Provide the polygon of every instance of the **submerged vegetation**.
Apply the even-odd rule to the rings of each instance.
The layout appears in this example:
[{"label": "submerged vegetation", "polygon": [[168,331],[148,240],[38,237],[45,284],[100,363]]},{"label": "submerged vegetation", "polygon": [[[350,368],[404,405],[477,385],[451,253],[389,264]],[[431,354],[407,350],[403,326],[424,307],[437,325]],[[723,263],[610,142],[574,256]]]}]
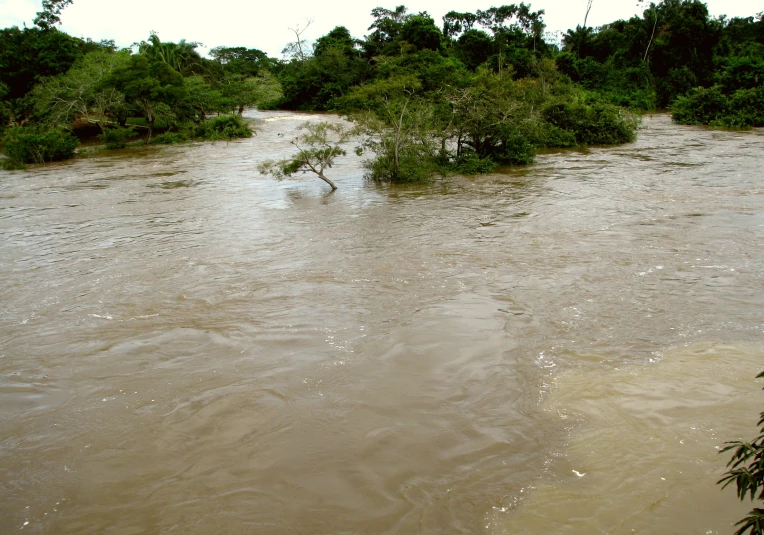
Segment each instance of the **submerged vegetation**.
[{"label": "submerged vegetation", "polygon": [[69,131],[58,129],[45,130],[34,127],[17,127],[8,130],[2,139],[7,158],[2,165],[7,169],[13,169],[24,168],[27,163],[44,163],[71,158],[79,143],[78,139]]},{"label": "submerged vegetation", "polygon": [[[719,482],[724,488],[735,482],[738,497],[742,502],[748,498],[752,501],[756,500],[764,506],[764,412],[762,412],[758,421],[759,435],[749,442],[739,441],[729,442],[719,453],[733,452],[732,457],[727,465],[728,470]],[[754,507],[745,517],[736,524],[739,528],[734,535],[764,535],[764,507]],[[764,371],[757,376],[757,378],[764,378]]]},{"label": "submerged vegetation", "polygon": [[[154,33],[131,49],[118,50],[112,41],[95,42],[72,37],[56,29],[62,10],[73,0],[46,0],[32,28],[0,30],[0,128],[4,129],[6,167],[72,157],[74,148],[61,141],[67,131],[80,135],[94,129],[107,149],[119,149],[131,142],[172,143],[190,140],[226,140],[253,135],[242,115],[247,107],[335,111],[353,120],[361,148],[368,155],[367,172],[372,179],[395,182],[425,181],[436,174],[489,172],[499,165],[531,164],[537,149],[626,143],[635,138],[638,121],[634,112],[670,107],[677,123],[740,128],[764,125],[764,22],[761,17],[712,19],[700,0],[664,0],[646,5],[643,15],[593,28],[584,24],[566,32],[558,44],[545,30],[544,13],[521,3],[468,12],[449,11],[440,26],[425,12],[411,14],[405,6],[372,9],[368,36],[358,40],[340,25],[311,44],[304,38],[308,27],[294,29],[296,41],[286,45],[283,60],[271,59],[263,51],[241,47],[218,47],[202,58],[194,41],[164,42]],[[40,143],[51,143],[50,151],[41,149]]]},{"label": "submerged vegetation", "polygon": [[322,121],[315,123],[306,122],[300,126],[304,132],[290,143],[298,150],[293,156],[285,160],[275,161],[269,160],[260,165],[260,171],[274,176],[279,179],[292,176],[298,173],[312,173],[329,185],[333,191],[337,189],[335,183],[325,175],[325,170],[332,167],[337,157],[345,155],[346,152],[343,147],[353,136],[354,132],[341,125]]}]

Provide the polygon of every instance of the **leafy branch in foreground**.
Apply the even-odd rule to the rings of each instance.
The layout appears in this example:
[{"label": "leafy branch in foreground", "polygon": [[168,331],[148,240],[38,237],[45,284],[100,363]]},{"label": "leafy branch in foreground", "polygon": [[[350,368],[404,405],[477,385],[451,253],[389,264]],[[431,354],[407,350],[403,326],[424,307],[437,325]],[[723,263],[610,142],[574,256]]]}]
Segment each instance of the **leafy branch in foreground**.
[{"label": "leafy branch in foreground", "polygon": [[324,175],[324,171],[332,167],[337,157],[346,155],[346,151],[341,147],[354,136],[354,132],[343,125],[321,121],[323,122],[307,122],[301,125],[303,133],[290,142],[299,151],[287,159],[275,161],[270,159],[259,166],[259,171],[264,174],[270,174],[280,180],[298,173],[305,173],[312,172],[329,185],[334,191],[338,188],[332,181]]},{"label": "leafy branch in foreground", "polygon": [[[723,485],[722,489],[734,482],[737,488],[737,494],[740,500],[744,501],[748,495],[751,500],[764,501],[764,412],[761,412],[758,424],[761,433],[750,442],[738,441],[730,441],[719,453],[735,450],[727,465],[728,470],[717,483]],[[740,526],[735,535],[744,535],[747,531],[751,535],[764,535],[764,508],[753,508],[746,517],[739,521],[735,526]],[[757,378],[764,378],[764,371],[757,376]]]}]

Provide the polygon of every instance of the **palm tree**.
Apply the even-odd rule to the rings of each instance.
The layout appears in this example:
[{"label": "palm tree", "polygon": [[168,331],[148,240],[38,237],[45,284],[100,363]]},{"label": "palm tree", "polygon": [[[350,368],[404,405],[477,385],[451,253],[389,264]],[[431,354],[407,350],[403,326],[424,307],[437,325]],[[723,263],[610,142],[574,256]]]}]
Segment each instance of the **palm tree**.
[{"label": "palm tree", "polygon": [[562,40],[565,49],[574,53],[579,57],[587,50],[592,40],[594,33],[594,29],[590,27],[584,27],[577,25],[576,29],[567,31]]},{"label": "palm tree", "polygon": [[156,33],[152,32],[147,41],[143,41],[138,45],[139,53],[145,56],[152,61],[160,61],[166,63],[176,71],[185,76],[192,76],[201,72],[201,57],[196,49],[200,44],[195,42],[187,42],[184,38],[178,43],[166,42],[162,42]]}]

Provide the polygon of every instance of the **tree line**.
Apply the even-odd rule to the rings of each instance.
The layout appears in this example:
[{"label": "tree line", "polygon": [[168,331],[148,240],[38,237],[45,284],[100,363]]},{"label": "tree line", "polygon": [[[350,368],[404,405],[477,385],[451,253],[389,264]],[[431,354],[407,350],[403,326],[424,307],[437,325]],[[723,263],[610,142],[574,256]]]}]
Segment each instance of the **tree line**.
[{"label": "tree line", "polygon": [[596,28],[581,25],[568,31],[559,43],[545,31],[544,12],[522,3],[468,12],[448,12],[439,26],[426,12],[412,13],[404,6],[372,9],[368,35],[360,39],[340,25],[310,44],[305,38],[307,27],[293,29],[296,40],[285,47],[283,59],[270,58],[260,50],[241,47],[216,47],[207,59],[199,55],[197,42],[162,42],[156,34],[124,51],[108,41],[96,42],[74,38],[56,29],[61,10],[73,0],[45,0],[33,28],[0,30],[0,118],[5,129],[5,148],[50,147],[52,136],[67,140],[60,155],[39,150],[13,156],[18,161],[47,161],[72,154],[71,129],[91,124],[109,147],[120,147],[139,133],[144,142],[163,143],[194,139],[221,139],[252,134],[240,115],[246,107],[337,111],[353,120],[372,179],[412,182],[448,172],[481,173],[502,165],[530,163],[538,149],[627,142],[635,138],[637,123],[634,111],[671,107],[676,122],[737,127],[764,126],[764,22],[761,17],[712,19],[700,0],[665,0],[647,5],[642,15]]}]

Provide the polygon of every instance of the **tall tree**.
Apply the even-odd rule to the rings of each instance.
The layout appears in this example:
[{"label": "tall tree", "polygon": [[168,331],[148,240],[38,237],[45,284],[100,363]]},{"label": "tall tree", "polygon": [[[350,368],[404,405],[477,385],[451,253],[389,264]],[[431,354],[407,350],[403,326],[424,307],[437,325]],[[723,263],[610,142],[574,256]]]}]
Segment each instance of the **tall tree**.
[{"label": "tall tree", "polygon": [[203,69],[202,64],[202,59],[196,49],[200,44],[195,42],[187,42],[184,38],[177,43],[169,42],[162,42],[156,33],[152,32],[147,41],[142,41],[138,46],[139,54],[144,55],[152,61],[158,61],[163,62],[170,66],[171,68],[184,76],[191,76],[202,73]]},{"label": "tall tree", "polygon": [[34,20],[34,24],[41,29],[48,30],[60,23],[60,13],[64,8],[73,3],[73,0],[43,0],[42,5],[43,9],[41,12],[37,12],[37,15]]},{"label": "tall tree", "polygon": [[266,161],[259,168],[260,172],[270,174],[280,179],[299,173],[312,173],[329,185],[333,191],[337,189],[336,184],[325,175],[325,171],[333,166],[336,158],[346,155],[343,145],[353,137],[354,132],[343,125],[321,121],[316,123],[307,122],[301,125],[303,133],[290,142],[298,151],[289,158],[278,161]]},{"label": "tall tree", "polygon": [[150,142],[155,122],[160,118],[169,122],[177,118],[173,108],[182,103],[187,94],[184,86],[183,77],[166,63],[162,61],[151,61],[143,55],[132,55],[127,64],[113,70],[104,82],[104,87],[112,87],[124,94],[127,102],[136,106],[141,110],[148,123],[148,134],[146,142]]},{"label": "tall tree", "polygon": [[112,117],[116,116],[125,106],[125,96],[114,87],[105,86],[104,82],[114,69],[125,65],[129,60],[129,54],[125,52],[117,53],[102,50],[89,53],[76,63],[67,73],[48,79],[34,88],[31,95],[35,102],[36,114],[52,126],[69,127],[75,119],[81,119],[95,124],[104,130],[104,124]]}]

